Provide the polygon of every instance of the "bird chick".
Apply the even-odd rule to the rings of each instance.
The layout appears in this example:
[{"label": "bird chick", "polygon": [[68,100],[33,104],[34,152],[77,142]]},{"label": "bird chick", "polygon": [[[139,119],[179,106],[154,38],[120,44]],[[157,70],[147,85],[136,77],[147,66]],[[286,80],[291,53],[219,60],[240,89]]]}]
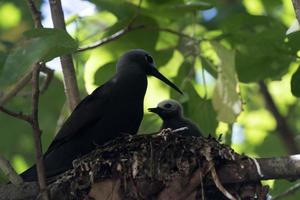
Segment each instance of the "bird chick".
[{"label": "bird chick", "polygon": [[188,129],[186,133],[191,136],[201,136],[203,135],[201,131],[199,129],[196,124],[185,118],[183,113],[183,109],[180,103],[174,100],[170,99],[169,100],[165,100],[161,102],[157,105],[157,107],[148,109],[149,111],[155,113],[160,116],[160,118],[164,121],[160,130],[170,128],[173,130],[176,129],[183,127],[187,127]]}]

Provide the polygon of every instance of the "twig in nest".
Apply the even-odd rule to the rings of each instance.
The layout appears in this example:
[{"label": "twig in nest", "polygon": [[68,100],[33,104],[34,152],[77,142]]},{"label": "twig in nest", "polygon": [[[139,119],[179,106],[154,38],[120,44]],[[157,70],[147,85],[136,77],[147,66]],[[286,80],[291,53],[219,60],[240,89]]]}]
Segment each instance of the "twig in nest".
[{"label": "twig in nest", "polygon": [[[214,166],[212,166],[211,170],[211,174],[214,182],[216,186],[228,199],[233,200],[237,200],[236,198],[227,191],[221,183],[216,172],[216,170]],[[211,160],[210,162],[212,162]]]}]

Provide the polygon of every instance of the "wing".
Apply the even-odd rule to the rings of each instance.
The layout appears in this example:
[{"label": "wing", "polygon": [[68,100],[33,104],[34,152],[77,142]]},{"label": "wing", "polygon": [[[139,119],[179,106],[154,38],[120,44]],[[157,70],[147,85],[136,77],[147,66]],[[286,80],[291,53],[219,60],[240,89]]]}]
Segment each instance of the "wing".
[{"label": "wing", "polygon": [[111,91],[111,82],[107,82],[107,83],[99,87],[91,94],[84,98],[76,107],[69,117],[65,122],[50,145],[45,155],[49,153],[58,146],[59,146],[78,134],[83,133],[84,129],[92,125],[101,119],[106,112],[104,111],[108,109],[106,105],[110,98]]},{"label": "wing", "polygon": [[203,135],[201,131],[197,125],[190,120],[188,119],[184,119],[186,124],[187,124],[188,128],[190,129],[189,132],[192,136],[196,136],[196,137],[200,136],[204,136]]}]

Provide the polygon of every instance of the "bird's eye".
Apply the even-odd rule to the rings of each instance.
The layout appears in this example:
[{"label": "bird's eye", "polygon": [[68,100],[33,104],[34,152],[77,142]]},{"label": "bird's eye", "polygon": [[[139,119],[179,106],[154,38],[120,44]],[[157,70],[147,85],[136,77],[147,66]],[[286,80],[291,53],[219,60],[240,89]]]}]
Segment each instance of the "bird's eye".
[{"label": "bird's eye", "polygon": [[166,108],[171,108],[173,106],[169,103],[168,103],[163,106]]},{"label": "bird's eye", "polygon": [[153,58],[149,55],[145,55],[145,58],[148,63],[153,64]]}]

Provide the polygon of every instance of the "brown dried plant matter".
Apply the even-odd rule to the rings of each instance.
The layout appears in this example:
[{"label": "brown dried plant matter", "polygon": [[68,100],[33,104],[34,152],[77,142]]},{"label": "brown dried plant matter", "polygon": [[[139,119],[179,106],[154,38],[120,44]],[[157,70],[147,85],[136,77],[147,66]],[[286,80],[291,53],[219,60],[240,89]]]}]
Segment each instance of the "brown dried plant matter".
[{"label": "brown dried plant matter", "polygon": [[229,147],[220,143],[219,141],[211,137],[188,137],[184,135],[184,130],[180,130],[183,134],[178,134],[178,131],[164,130],[161,134],[155,135],[142,135],[122,137],[110,142],[91,153],[73,162],[74,169],[67,172],[50,185],[50,190],[53,198],[58,199],[63,194],[69,194],[69,199],[84,199],[88,198],[99,199],[170,199],[174,200],[185,199],[265,199],[268,190],[259,181],[255,181],[232,183],[222,183],[224,175],[218,174],[218,169],[224,165],[249,159],[248,158],[237,154]]}]

